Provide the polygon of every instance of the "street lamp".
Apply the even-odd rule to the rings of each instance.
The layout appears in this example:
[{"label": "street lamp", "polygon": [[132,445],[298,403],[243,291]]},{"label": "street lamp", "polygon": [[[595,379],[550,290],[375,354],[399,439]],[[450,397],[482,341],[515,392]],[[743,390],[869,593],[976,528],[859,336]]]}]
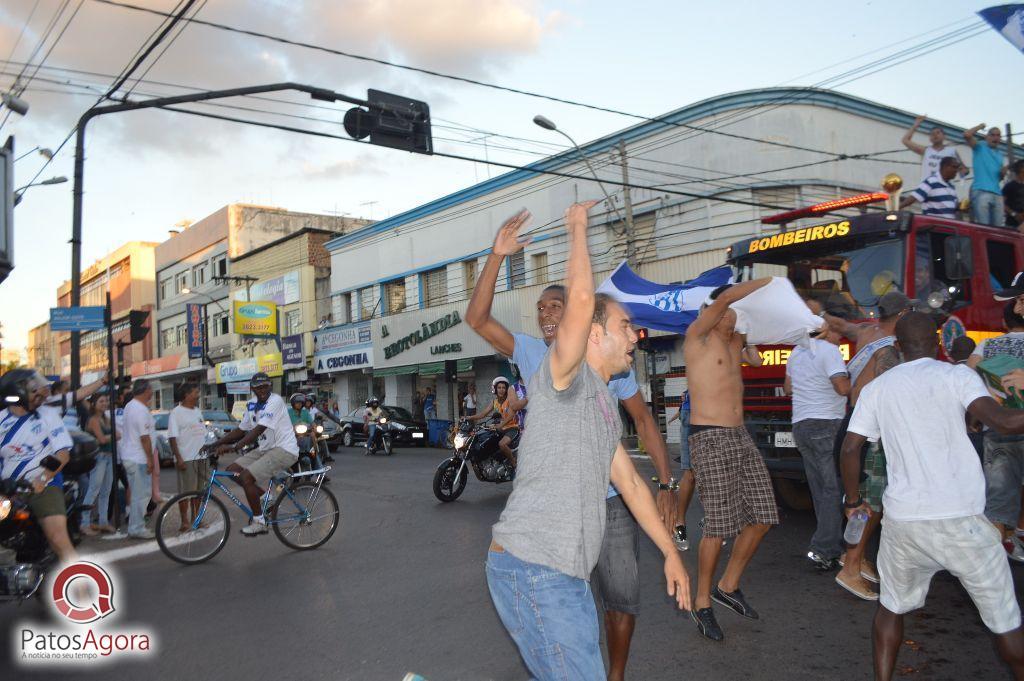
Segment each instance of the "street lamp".
[{"label": "street lamp", "polygon": [[0,93],[0,102],[4,105],[11,111],[21,116],[25,116],[29,109],[29,104],[18,97],[8,92]]},{"label": "street lamp", "polygon": [[66,182],[69,180],[64,176],[57,176],[39,182],[31,183],[14,191],[14,205],[16,206],[21,202],[24,192],[29,188],[36,186],[61,184]]},{"label": "street lamp", "polygon": [[579,156],[583,161],[602,191],[608,203],[615,213],[617,218],[621,222],[625,222],[617,207],[602,183],[593,167],[588,159],[574,139],[567,133],[557,128],[555,123],[543,115],[537,115],[532,119],[536,125],[547,130],[556,132],[568,139]]},{"label": "street lamp", "polygon": [[33,149],[23,154],[15,159],[15,162],[19,161],[36,152],[37,152],[46,159],[50,161],[53,157],[54,153],[51,149],[38,146]]}]

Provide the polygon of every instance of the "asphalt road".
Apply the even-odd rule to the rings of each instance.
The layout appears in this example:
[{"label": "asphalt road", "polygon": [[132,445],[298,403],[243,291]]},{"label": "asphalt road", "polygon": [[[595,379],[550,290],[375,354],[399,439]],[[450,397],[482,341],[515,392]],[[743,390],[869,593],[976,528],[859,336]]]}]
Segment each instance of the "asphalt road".
[{"label": "asphalt road", "polygon": [[[172,562],[157,551],[122,559],[115,564],[117,628],[146,627],[156,634],[158,650],[146,661],[125,661],[83,674],[71,669],[38,671],[16,668],[11,657],[20,622],[47,617],[40,603],[0,606],[0,679],[84,679],[165,681],[191,679],[399,680],[412,670],[432,681],[524,680],[528,676],[490,603],[482,567],[491,528],[511,488],[470,481],[462,498],[451,505],[437,502],[431,492],[432,474],[444,451],[403,449],[391,457],[365,458],[353,448],[338,454],[331,485],[341,504],[341,527],[328,544],[312,552],[292,552],[272,536],[241,537],[242,514],[232,510],[233,529],[227,547],[209,563],[189,568]],[[812,514],[783,512],[783,524],[768,535],[742,586],[763,619],[751,622],[717,608],[727,639],[717,644],[701,638],[687,616],[673,610],[664,592],[660,555],[645,538],[641,550],[643,601],[628,671],[631,678],[652,681],[686,678],[825,680],[870,679],[870,625],[874,607],[842,592],[828,575],[815,574],[802,556],[813,525]],[[898,678],[936,679],[1009,679],[968,597],[954,580],[944,573],[934,580],[927,607],[908,618]],[[695,551],[683,557],[695,577]],[[695,536],[700,509],[695,505],[690,522]],[[111,550],[94,539],[84,550]],[[1019,588],[1023,568],[1014,566]]]}]

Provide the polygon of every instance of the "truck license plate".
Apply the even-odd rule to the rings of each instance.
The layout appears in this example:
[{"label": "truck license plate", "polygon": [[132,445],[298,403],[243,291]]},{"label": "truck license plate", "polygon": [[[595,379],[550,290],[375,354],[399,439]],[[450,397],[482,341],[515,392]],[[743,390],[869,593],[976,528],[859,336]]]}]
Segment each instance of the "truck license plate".
[{"label": "truck license plate", "polygon": [[421,439],[424,437],[424,433],[420,432],[413,432],[412,434],[412,438],[415,439]]},{"label": "truck license plate", "polygon": [[775,447],[784,448],[796,448],[796,444],[792,432],[776,432],[774,435],[774,443]]}]

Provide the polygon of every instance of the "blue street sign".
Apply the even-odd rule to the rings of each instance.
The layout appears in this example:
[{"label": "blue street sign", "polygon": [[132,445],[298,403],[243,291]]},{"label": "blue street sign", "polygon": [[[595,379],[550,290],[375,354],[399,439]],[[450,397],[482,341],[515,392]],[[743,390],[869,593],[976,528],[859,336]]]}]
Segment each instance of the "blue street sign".
[{"label": "blue street sign", "polygon": [[104,306],[88,306],[75,308],[65,307],[50,308],[50,317],[51,331],[86,331],[103,329],[106,327]]}]

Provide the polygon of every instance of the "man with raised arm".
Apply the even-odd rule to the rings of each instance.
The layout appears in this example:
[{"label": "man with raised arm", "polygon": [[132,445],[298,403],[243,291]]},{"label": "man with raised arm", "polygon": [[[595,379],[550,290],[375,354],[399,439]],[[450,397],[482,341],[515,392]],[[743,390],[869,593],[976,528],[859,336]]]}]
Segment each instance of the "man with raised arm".
[{"label": "man with raised arm", "polygon": [[[506,258],[523,249],[529,239],[520,241],[517,235],[531,215],[524,210],[508,219],[499,230],[491,252],[479,276],[465,316],[466,322],[497,351],[512,358],[528,387],[556,336],[566,308],[566,288],[559,284],[546,287],[537,302],[537,321],[543,338],[510,332],[490,315],[495,283]],[[604,605],[610,668],[608,678],[613,681],[623,678],[636,619],[639,612],[638,543],[639,530],[637,523],[613,486],[608,492],[606,504],[607,526],[600,557],[593,578]],[[673,478],[663,437],[640,392],[633,371],[628,368],[609,382],[608,388],[633,420],[660,479],[656,501],[661,518],[670,532],[674,527],[676,509],[673,491],[677,484]],[[531,415],[535,408],[531,401]]]},{"label": "man with raised arm", "polygon": [[[859,495],[860,453],[867,439],[885,440],[890,482],[884,493],[885,514],[877,562],[881,579],[880,603],[873,623],[874,679],[890,681],[903,638],[903,615],[924,606],[934,573],[947,569],[965,587],[986,626],[995,636],[999,654],[1018,680],[1024,679],[1024,634],[1012,576],[998,533],[985,517],[985,477],[964,425],[965,412],[1002,433],[1024,433],[1024,411],[999,407],[978,375],[967,367],[937,360],[938,342],[935,323],[924,313],[910,312],[896,323],[895,332],[903,363],[880,376],[862,391],[842,446],[841,467],[849,517],[858,512],[874,513]],[[993,678],[976,668],[976,678]]]},{"label": "man with raised arm", "polygon": [[[780,522],[769,476],[762,457],[744,424],[741,357],[745,344],[743,335],[735,331],[737,315],[729,306],[770,283],[770,277],[717,288],[687,331],[684,352],[691,403],[691,419],[689,443],[697,488],[705,513],[704,531],[699,545],[697,594],[691,615],[701,634],[713,641],[725,638],[712,609],[712,600],[751,620],[760,616],[747,602],[739,587],[740,578],[770,526]],[[712,582],[724,539],[737,537],[725,571],[713,589]]]},{"label": "man with raised arm", "polygon": [[542,681],[565,678],[595,680],[605,678],[595,606],[587,581],[599,560],[605,533],[607,487],[613,481],[626,506],[665,557],[664,569],[669,595],[674,596],[680,608],[689,607],[689,578],[651,494],[620,442],[622,424],[607,383],[614,374],[629,370],[637,337],[623,308],[608,296],[596,294],[587,246],[587,212],[594,203],[574,204],[566,213],[569,246],[568,283],[563,313],[554,336],[529,385],[531,413],[519,450],[519,462],[513,491],[493,531],[486,567],[489,590],[500,619],[514,640],[532,677]]}]

